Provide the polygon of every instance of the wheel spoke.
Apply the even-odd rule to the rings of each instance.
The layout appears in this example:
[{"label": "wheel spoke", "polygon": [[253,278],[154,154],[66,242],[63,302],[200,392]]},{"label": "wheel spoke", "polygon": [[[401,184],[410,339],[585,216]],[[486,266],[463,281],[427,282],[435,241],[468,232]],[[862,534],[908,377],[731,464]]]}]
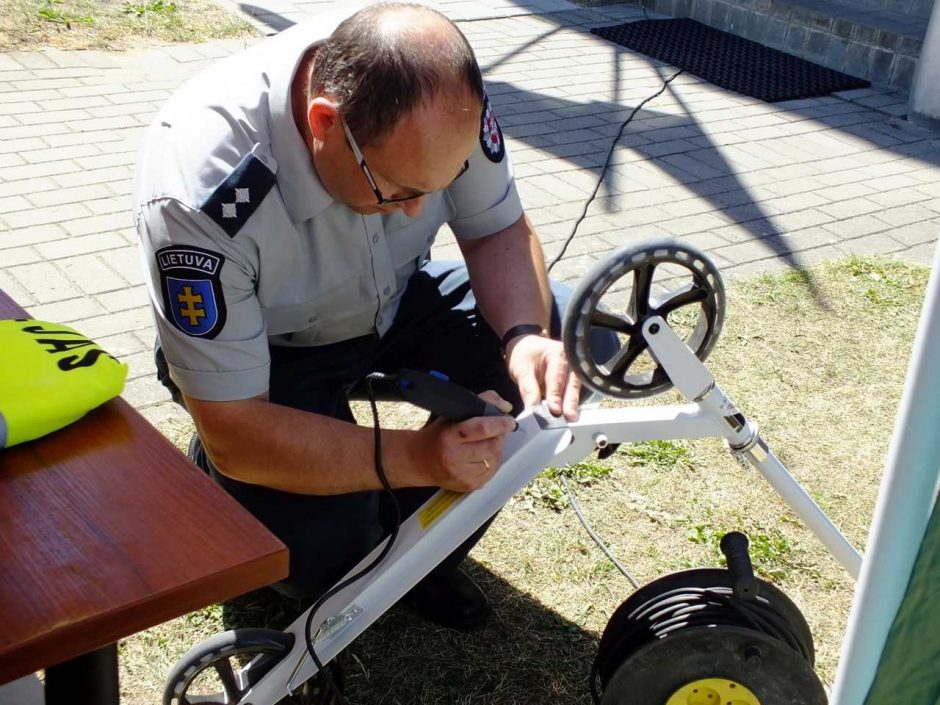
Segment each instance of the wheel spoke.
[{"label": "wheel spoke", "polygon": [[229,659],[225,659],[216,662],[213,665],[223,685],[227,697],[227,701],[232,703],[237,702],[242,694],[236,679],[231,663]]},{"label": "wheel spoke", "polygon": [[635,328],[633,322],[624,316],[619,315],[599,310],[595,310],[590,319],[591,325],[612,330],[630,335],[634,333]]},{"label": "wheel spoke", "polygon": [[634,314],[635,321],[642,321],[648,314],[650,306],[653,279],[656,267],[655,262],[638,267],[634,272],[634,286],[631,300],[633,310],[629,313]]},{"label": "wheel spoke", "polygon": [[708,292],[705,288],[698,286],[693,283],[689,283],[686,287],[670,294],[668,299],[656,307],[657,313],[664,318],[674,311],[684,306],[703,301],[708,298]]},{"label": "wheel spoke", "polygon": [[630,367],[636,360],[643,351],[647,349],[647,342],[641,337],[631,337],[627,345],[615,354],[605,365],[608,371],[608,376],[618,380],[623,380]]}]

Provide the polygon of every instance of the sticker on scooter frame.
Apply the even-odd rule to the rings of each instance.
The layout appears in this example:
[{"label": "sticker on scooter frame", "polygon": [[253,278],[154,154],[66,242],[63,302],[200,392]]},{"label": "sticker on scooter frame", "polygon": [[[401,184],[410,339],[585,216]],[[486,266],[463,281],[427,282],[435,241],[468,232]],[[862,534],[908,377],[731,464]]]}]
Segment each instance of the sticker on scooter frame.
[{"label": "sticker on scooter frame", "polygon": [[421,528],[426,530],[450,509],[464,494],[445,490],[441,490],[430,502],[426,507],[419,511],[418,517]]}]

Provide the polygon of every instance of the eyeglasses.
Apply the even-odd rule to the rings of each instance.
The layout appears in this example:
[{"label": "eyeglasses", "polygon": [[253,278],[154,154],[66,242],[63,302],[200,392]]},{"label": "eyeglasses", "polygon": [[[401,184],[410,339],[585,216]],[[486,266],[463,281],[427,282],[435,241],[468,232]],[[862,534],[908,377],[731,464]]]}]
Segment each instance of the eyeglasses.
[{"label": "eyeglasses", "polygon": [[[351,132],[345,119],[341,116],[341,120],[348,142],[362,172],[369,184],[376,198],[379,205],[409,201],[428,195],[428,193],[418,191],[402,197],[387,198],[383,196],[371,171],[368,166],[362,153]],[[454,180],[455,182],[469,167],[469,161],[466,160]]]}]

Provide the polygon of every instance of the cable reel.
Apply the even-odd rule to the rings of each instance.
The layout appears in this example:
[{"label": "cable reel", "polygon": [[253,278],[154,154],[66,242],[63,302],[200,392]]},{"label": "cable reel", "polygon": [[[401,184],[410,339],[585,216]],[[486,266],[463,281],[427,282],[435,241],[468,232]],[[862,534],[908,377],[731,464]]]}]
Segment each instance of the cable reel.
[{"label": "cable reel", "polygon": [[[717,268],[704,253],[690,245],[669,238],[659,238],[639,242],[626,246],[598,263],[584,276],[575,290],[563,319],[563,340],[569,363],[580,378],[591,389],[612,397],[637,398],[651,396],[668,390],[672,384],[662,367],[651,355],[641,331],[645,321],[654,315],[663,317],[700,360],[704,360],[716,342],[724,320],[725,296],[722,280]],[[590,338],[606,332],[616,333],[620,348],[606,360],[596,360],[589,347]]]},{"label": "cable reel", "polygon": [[695,569],[669,574],[637,590],[615,611],[603,633],[591,677],[591,691],[595,703],[610,705],[826,705],[825,692],[813,669],[815,655],[810,629],[796,605],[778,588],[754,576],[747,552],[747,538],[734,531],[722,539],[721,548],[728,560],[728,569]]}]

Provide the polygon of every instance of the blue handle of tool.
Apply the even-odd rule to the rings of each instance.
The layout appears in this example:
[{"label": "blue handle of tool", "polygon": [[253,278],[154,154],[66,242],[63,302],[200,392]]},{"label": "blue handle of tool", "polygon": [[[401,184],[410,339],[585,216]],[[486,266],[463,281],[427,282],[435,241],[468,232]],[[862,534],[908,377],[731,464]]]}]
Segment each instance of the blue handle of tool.
[{"label": "blue handle of tool", "polygon": [[402,399],[450,421],[457,422],[480,416],[500,416],[505,415],[498,408],[482,399],[472,392],[448,380],[446,376],[435,372],[427,373],[414,370],[402,369],[396,375],[395,384],[397,392]]}]

